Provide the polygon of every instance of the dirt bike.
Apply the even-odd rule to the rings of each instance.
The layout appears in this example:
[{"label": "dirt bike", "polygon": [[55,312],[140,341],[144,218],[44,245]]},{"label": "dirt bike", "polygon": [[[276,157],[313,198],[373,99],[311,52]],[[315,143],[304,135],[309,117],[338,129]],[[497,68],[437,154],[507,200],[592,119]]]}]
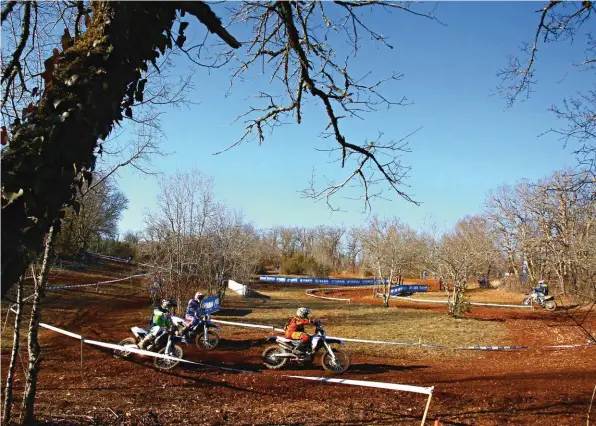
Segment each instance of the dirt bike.
[{"label": "dirt bike", "polygon": [[[170,330],[163,332],[157,336],[157,338],[146,347],[145,350],[167,355],[177,358],[183,358],[183,348],[175,343],[181,342],[188,345],[187,340],[182,336],[178,336],[176,327],[172,327]],[[121,341],[119,345],[132,348],[138,348],[138,344],[150,331],[136,326],[130,328],[135,337],[130,337]],[[168,370],[172,369],[178,365],[180,361],[154,357],[154,365],[158,368],[164,370]],[[133,353],[125,350],[114,349],[114,356],[122,358],[127,358]]]},{"label": "dirt bike", "polygon": [[298,352],[296,349],[300,341],[293,340],[278,336],[272,336],[267,339],[267,342],[274,342],[277,344],[267,347],[262,354],[264,365],[270,369],[278,369],[282,367],[289,361],[301,363],[308,362],[313,362],[314,358],[318,351],[322,349],[324,351],[321,362],[323,368],[327,371],[336,374],[342,373],[347,370],[350,364],[350,359],[347,353],[340,349],[331,347],[331,344],[338,344],[344,347],[344,343],[339,339],[333,338],[328,338],[324,329],[319,321],[315,321],[314,324],[316,328],[315,334],[311,337],[311,348],[305,353]]},{"label": "dirt bike", "polygon": [[222,329],[211,321],[208,313],[199,317],[199,322],[195,325],[191,327],[185,327],[187,323],[183,318],[172,316],[172,320],[178,327],[178,328],[183,330],[183,336],[189,341],[194,340],[199,349],[208,350],[212,350],[216,348],[220,340],[219,336],[215,331],[209,330],[209,328]]},{"label": "dirt bike", "polygon": [[550,311],[554,311],[557,306],[553,295],[545,295],[535,290],[536,289],[532,289],[527,293],[528,297],[523,300],[522,305],[532,305],[533,302],[540,306]]}]

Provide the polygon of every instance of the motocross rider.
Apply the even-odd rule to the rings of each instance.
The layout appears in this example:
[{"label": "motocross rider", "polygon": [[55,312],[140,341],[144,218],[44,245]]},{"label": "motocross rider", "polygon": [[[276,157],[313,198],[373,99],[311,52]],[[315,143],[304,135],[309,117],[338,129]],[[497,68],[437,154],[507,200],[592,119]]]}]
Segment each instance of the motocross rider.
[{"label": "motocross rider", "polygon": [[153,312],[152,325],[148,334],[137,344],[140,349],[144,349],[152,342],[161,334],[170,329],[173,325],[169,308],[177,306],[176,302],[171,299],[163,299],[159,307],[156,307]]},{"label": "motocross rider", "polygon": [[192,297],[189,301],[186,309],[185,316],[186,324],[183,330],[184,331],[189,328],[194,327],[200,320],[200,316],[203,314],[202,303],[205,297],[204,293],[196,292],[193,299]]},{"label": "motocross rider", "polygon": [[548,295],[549,288],[548,285],[545,280],[541,280],[538,282],[538,286],[533,289],[538,293],[538,303],[542,303],[543,298]]},{"label": "motocross rider", "polygon": [[310,309],[306,307],[301,307],[297,309],[296,316],[289,320],[285,332],[285,336],[287,339],[300,340],[300,343],[295,347],[295,352],[300,353],[306,353],[310,348],[309,341],[310,343],[310,336],[304,332],[304,326],[314,324],[315,320],[309,320],[308,317],[311,313]]}]

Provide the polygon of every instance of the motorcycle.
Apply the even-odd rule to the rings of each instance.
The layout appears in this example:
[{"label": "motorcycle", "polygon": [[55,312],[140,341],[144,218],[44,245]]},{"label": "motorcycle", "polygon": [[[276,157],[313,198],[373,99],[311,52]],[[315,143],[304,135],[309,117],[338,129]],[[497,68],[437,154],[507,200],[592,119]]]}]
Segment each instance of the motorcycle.
[{"label": "motorcycle", "polygon": [[527,293],[528,297],[523,300],[522,305],[532,305],[533,302],[540,306],[550,311],[554,311],[556,309],[557,305],[554,299],[554,296],[550,295],[545,295],[542,293],[540,293],[534,289],[532,289]]},{"label": "motorcycle", "polygon": [[[158,335],[156,339],[147,346],[146,350],[166,355],[177,358],[183,358],[183,348],[176,343],[181,342],[188,345],[187,340],[182,336],[178,336],[176,328],[172,327],[171,329]],[[130,328],[135,337],[130,337],[121,341],[119,345],[132,348],[138,348],[138,344],[150,331],[136,326]],[[180,361],[155,357],[154,364],[157,368],[164,370],[168,370],[172,369],[178,365]],[[133,353],[125,350],[114,349],[114,356],[121,358],[127,358]]]},{"label": "motorcycle", "polygon": [[172,316],[172,320],[183,332],[184,337],[189,341],[194,340],[198,348],[209,351],[215,349],[218,345],[220,340],[219,335],[214,331],[208,329],[213,328],[220,330],[222,328],[210,321],[210,314],[206,314],[199,317],[200,319],[197,324],[191,327],[186,327],[187,322],[183,318]]},{"label": "motorcycle", "polygon": [[272,336],[267,339],[267,342],[273,342],[277,344],[267,347],[262,354],[264,365],[270,369],[278,369],[282,367],[289,361],[301,363],[308,362],[313,362],[314,358],[318,351],[322,349],[324,351],[321,362],[323,368],[327,371],[336,374],[342,373],[347,370],[350,364],[350,358],[346,352],[337,348],[332,348],[331,344],[337,344],[344,346],[343,340],[333,338],[328,338],[324,329],[319,321],[315,321],[314,324],[316,328],[315,334],[311,337],[311,350],[305,353],[300,353],[295,350],[300,341],[293,340],[278,336]]}]

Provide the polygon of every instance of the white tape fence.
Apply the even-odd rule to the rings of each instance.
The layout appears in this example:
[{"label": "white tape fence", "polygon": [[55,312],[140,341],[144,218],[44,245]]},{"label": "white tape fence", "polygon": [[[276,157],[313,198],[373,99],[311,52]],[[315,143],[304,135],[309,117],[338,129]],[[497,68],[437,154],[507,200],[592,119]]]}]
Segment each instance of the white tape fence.
[{"label": "white tape fence", "polygon": [[[584,347],[594,344],[593,340],[586,343],[570,345],[525,346],[484,345],[466,346],[450,346],[417,342],[389,341],[348,338],[333,336],[327,336],[330,338],[339,339],[343,341],[349,342],[373,344],[396,345],[420,347],[420,348],[441,349],[470,350],[478,350],[491,351],[504,350],[509,351],[514,350],[537,349],[566,349]],[[211,318],[212,322],[243,327],[264,329],[284,333],[283,329],[272,326],[257,324],[252,324],[220,320]]]},{"label": "white tape fence", "polygon": [[94,283],[82,284],[69,285],[53,286],[47,286],[45,290],[60,290],[74,288],[85,287],[96,286],[124,281],[139,277],[147,276],[152,274],[146,273],[144,274],[138,274],[118,279],[103,281],[98,282]]},{"label": "white tape fence", "polygon": [[346,384],[347,385],[368,387],[385,389],[410,392],[428,395],[427,401],[421,422],[421,426],[425,424],[426,419],[430,405],[434,389],[434,386],[428,387],[423,387],[390,383],[382,382],[362,381],[358,380],[342,379],[318,377],[302,376],[293,376],[289,375],[284,377],[286,377],[330,383]]}]

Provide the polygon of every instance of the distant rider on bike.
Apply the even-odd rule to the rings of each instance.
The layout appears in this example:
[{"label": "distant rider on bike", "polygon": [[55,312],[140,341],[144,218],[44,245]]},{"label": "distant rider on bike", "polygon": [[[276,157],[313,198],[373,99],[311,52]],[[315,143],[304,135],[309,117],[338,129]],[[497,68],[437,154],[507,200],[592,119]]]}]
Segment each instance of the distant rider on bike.
[{"label": "distant rider on bike", "polygon": [[205,297],[204,293],[196,292],[193,298],[189,300],[186,310],[185,315],[186,324],[183,331],[189,328],[193,327],[200,321],[200,317],[204,314],[202,307],[202,303]]},{"label": "distant rider on bike", "polygon": [[548,285],[545,280],[541,280],[538,282],[538,286],[533,289],[537,294],[537,298],[539,303],[542,303],[544,297],[548,295],[549,289]]},{"label": "distant rider on bike", "polygon": [[137,344],[140,349],[145,349],[149,343],[153,342],[160,334],[171,329],[173,325],[169,309],[177,306],[176,302],[171,299],[162,299],[160,306],[154,309],[151,321],[152,325],[148,334]]},{"label": "distant rider on bike", "polygon": [[298,353],[306,353],[309,349],[310,336],[304,332],[304,326],[316,324],[314,320],[309,320],[308,317],[311,313],[310,309],[306,307],[299,307],[295,316],[288,321],[285,331],[285,336],[287,339],[300,340],[300,342],[294,350]]}]

